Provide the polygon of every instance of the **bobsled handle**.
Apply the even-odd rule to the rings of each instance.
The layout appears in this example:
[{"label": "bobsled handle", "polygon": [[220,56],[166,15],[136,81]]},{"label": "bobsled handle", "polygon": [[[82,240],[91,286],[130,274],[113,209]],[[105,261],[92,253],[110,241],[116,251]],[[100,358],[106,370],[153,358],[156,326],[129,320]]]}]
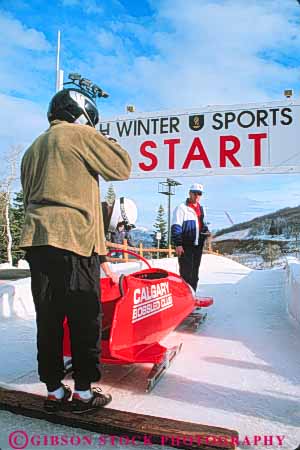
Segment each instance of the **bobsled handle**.
[{"label": "bobsled handle", "polygon": [[195,300],[195,305],[198,307],[207,307],[211,306],[214,302],[213,298],[211,297],[199,297],[201,298],[196,297]]},{"label": "bobsled handle", "polygon": [[124,292],[123,283],[125,276],[124,274],[121,274],[119,280],[119,288],[121,295],[121,297],[124,297]]},{"label": "bobsled handle", "polygon": [[126,253],[136,257],[138,259],[139,259],[145,263],[149,269],[151,269],[151,265],[149,263],[145,258],[138,254],[130,250],[120,249],[114,249],[110,251],[109,251],[106,256],[110,257],[112,253]]}]

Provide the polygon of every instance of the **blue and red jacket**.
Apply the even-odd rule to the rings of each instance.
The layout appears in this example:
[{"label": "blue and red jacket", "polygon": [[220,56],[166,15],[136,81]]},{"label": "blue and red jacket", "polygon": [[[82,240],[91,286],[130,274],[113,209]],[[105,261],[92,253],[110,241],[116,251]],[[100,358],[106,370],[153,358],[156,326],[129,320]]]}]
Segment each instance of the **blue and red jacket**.
[{"label": "blue and red jacket", "polygon": [[198,217],[194,209],[188,206],[189,200],[188,198],[185,203],[180,204],[173,212],[173,217],[171,229],[171,234],[173,243],[177,246],[189,246],[198,245],[204,241],[205,237],[199,233],[207,232],[208,228],[204,221],[204,211],[202,206],[200,204],[200,220]]}]

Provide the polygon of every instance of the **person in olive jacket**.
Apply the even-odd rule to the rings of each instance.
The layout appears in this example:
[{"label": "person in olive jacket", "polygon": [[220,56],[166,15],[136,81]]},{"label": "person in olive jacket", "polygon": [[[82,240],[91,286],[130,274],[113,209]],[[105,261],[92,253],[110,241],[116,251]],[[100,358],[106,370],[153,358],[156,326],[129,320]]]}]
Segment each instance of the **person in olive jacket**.
[{"label": "person in olive jacket", "polygon": [[[73,412],[79,413],[105,406],[111,401],[111,396],[102,392],[100,388],[91,388],[91,383],[99,380],[101,376],[99,364],[101,335],[101,311],[99,278],[100,274],[99,255],[106,255],[104,230],[98,179],[99,174],[106,181],[129,179],[131,168],[131,160],[127,152],[113,140],[104,136],[94,128],[99,119],[95,101],[88,93],[75,87],[59,91],[50,102],[48,113],[50,127],[35,140],[23,156],[21,168],[21,180],[24,193],[25,219],[20,246],[25,250],[31,271],[32,293],[36,311],[38,367],[40,380],[46,384],[48,393],[44,406],[49,413],[69,406]],[[74,386],[73,398],[70,388],[60,383],[64,377],[63,346],[63,323],[66,316],[70,329]]]}]

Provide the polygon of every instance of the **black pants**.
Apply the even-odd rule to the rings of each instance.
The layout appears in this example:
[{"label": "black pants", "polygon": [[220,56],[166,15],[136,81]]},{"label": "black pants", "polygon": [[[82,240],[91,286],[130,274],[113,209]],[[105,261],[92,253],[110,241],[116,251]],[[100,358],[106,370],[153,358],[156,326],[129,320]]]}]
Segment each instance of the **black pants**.
[{"label": "black pants", "polygon": [[197,246],[183,246],[184,250],[184,254],[178,258],[180,272],[180,276],[196,291],[199,277],[198,276],[199,270],[203,249],[204,241]]},{"label": "black pants", "polygon": [[91,382],[99,380],[101,375],[99,367],[101,327],[100,278],[99,256],[94,254],[90,257],[85,257],[63,250],[48,246],[41,246],[28,249],[26,253],[26,258],[30,264],[32,293],[36,311],[37,333],[37,355],[40,380],[46,384],[49,390],[55,389],[60,383],[64,376],[63,353],[63,321],[67,316],[70,331],[72,355],[73,377],[75,381],[75,388],[88,389]]}]

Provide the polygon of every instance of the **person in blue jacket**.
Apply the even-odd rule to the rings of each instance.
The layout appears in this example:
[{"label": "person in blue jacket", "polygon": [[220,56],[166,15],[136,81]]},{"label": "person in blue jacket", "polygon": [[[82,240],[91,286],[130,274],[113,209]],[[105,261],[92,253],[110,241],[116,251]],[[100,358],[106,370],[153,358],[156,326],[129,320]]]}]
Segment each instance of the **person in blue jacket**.
[{"label": "person in blue jacket", "polygon": [[122,221],[118,223],[115,231],[111,233],[111,242],[119,244],[123,244],[124,240],[126,239],[129,246],[133,246],[133,244],[130,233],[130,228],[126,227],[125,228],[125,223],[126,222]]},{"label": "person in blue jacket", "polygon": [[199,270],[205,239],[210,233],[204,219],[205,217],[203,208],[200,204],[200,200],[203,193],[203,184],[193,183],[189,190],[189,197],[174,210],[171,230],[172,238],[178,258],[180,273],[181,277],[196,291],[199,277],[198,276]]}]

